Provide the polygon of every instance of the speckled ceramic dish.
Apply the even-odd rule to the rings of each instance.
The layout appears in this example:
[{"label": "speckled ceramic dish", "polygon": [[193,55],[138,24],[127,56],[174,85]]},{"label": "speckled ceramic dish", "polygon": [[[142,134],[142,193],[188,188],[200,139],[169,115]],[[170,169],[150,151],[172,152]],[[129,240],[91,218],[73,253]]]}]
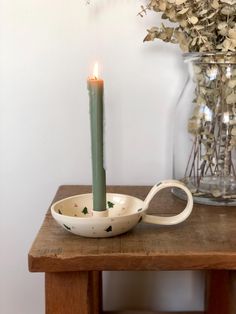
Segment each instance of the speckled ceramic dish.
[{"label": "speckled ceramic dish", "polygon": [[[66,230],[77,235],[88,237],[109,237],[118,235],[126,232],[131,229],[142,220],[145,222],[163,225],[168,225],[180,223],[190,215],[193,205],[192,194],[181,182],[173,180],[168,180],[156,184],[151,190],[144,201],[132,196],[121,194],[107,193],[107,209],[101,212],[93,211],[92,207],[93,203],[92,194],[82,194],[66,198],[57,202],[52,205],[51,210],[52,215],[57,222]],[[177,187],[183,190],[187,196],[187,206],[180,214],[170,217],[162,217],[147,215],[145,214],[151,200],[157,192],[166,187]]]}]

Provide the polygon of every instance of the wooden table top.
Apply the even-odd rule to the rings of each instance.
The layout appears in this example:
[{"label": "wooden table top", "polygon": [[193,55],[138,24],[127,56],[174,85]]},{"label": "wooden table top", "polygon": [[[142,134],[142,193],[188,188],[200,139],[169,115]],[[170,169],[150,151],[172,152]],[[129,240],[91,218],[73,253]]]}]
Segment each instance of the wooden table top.
[{"label": "wooden table top", "polygon": [[[190,217],[181,224],[173,226],[161,226],[153,225],[142,222],[129,232],[125,234],[111,238],[99,239],[84,238],[71,234],[59,226],[52,217],[48,210],[43,223],[29,253],[29,270],[33,272],[87,271],[94,270],[180,270],[203,269],[236,269],[236,207],[208,206],[196,204]],[[184,202],[172,195],[168,189],[160,192],[151,203],[148,213],[156,213],[166,215],[177,213],[183,208]],[[135,196],[144,199],[151,187],[131,186],[112,186],[107,188],[108,192],[122,193]],[[53,202],[69,196],[91,192],[91,186],[71,186],[67,185],[59,188]]]}]

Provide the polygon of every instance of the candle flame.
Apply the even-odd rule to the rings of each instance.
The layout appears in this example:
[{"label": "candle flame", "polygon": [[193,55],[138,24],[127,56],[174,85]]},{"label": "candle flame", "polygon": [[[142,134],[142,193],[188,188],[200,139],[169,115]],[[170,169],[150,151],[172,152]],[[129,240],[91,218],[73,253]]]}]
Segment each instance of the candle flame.
[{"label": "candle flame", "polygon": [[97,61],[94,65],[93,74],[94,79],[98,79],[98,63]]}]

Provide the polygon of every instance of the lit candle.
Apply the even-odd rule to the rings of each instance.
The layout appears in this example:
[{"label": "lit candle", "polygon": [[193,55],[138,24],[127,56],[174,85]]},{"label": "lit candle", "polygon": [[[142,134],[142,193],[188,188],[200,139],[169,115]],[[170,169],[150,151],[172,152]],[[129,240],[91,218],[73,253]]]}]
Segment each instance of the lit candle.
[{"label": "lit candle", "polygon": [[103,96],[103,89],[104,83],[102,79],[98,78],[98,64],[96,63],[94,67],[94,71],[93,76],[88,79],[89,100],[90,110],[91,141],[92,159],[92,167],[93,189],[93,210],[95,211],[102,212],[106,210],[106,178],[104,166],[103,154],[104,150],[103,145]]}]

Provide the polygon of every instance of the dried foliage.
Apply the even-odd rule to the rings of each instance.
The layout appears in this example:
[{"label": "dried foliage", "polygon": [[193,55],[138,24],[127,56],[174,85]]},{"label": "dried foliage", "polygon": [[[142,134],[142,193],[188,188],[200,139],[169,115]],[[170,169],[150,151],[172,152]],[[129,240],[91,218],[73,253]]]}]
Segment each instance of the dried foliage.
[{"label": "dried foliage", "polygon": [[186,52],[227,51],[236,51],[236,0],[149,0],[149,1],[146,7],[142,6],[142,11],[138,14],[142,16],[147,13],[148,10],[152,10],[156,12],[162,12],[162,19],[166,19],[174,23],[174,27],[168,27],[162,24],[158,27],[152,27],[143,41],[152,41],[157,38],[167,42],[178,43],[182,51]]},{"label": "dried foliage", "polygon": [[225,199],[236,199],[236,166],[235,162],[236,150],[236,0],[148,0],[147,7],[142,6],[142,11],[138,14],[142,16],[149,10],[162,13],[162,19],[171,21],[174,26],[167,26],[162,23],[159,27],[152,27],[143,41],[152,41],[159,38],[165,42],[178,43],[182,51],[189,54],[184,55],[193,64],[193,80],[196,86],[193,102],[193,111],[188,123],[188,131],[192,136],[192,146],[183,180],[195,196],[211,197]]}]

